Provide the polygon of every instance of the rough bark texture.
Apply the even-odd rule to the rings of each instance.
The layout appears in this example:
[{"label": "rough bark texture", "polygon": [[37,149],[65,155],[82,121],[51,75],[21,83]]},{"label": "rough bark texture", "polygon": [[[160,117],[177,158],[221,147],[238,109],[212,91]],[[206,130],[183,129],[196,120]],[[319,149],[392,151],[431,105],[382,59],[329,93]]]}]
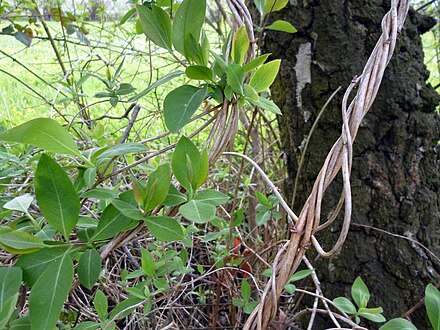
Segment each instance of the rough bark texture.
[{"label": "rough bark texture", "polygon": [[[419,15],[411,10],[397,45],[396,52],[386,71],[382,87],[372,108],[363,123],[356,138],[352,176],[353,202],[353,223],[372,226],[418,240],[436,254],[440,256],[439,167],[439,154],[438,145],[440,126],[439,118],[434,111],[440,97],[425,81],[429,74],[423,63],[423,54],[420,35],[432,26],[433,20]],[[298,33],[292,35],[276,32],[266,33],[263,49],[283,60],[279,77],[272,89],[274,98],[284,114],[279,121],[289,175],[286,185],[286,194],[291,196],[293,184],[304,142],[318,113],[332,92],[341,85],[343,89],[327,109],[311,139],[306,155],[294,209],[299,212],[312,187],[315,178],[330,148],[341,132],[341,118],[340,107],[343,91],[355,75],[361,73],[364,65],[379,36],[381,19],[389,8],[389,1],[369,0],[343,1],[291,0],[288,8],[272,17],[288,20],[298,29]],[[342,252],[331,260],[320,260],[315,262],[326,296],[330,298],[343,295],[349,296],[350,285],[359,274],[369,286],[372,296],[369,307],[382,306],[388,318],[399,316],[415,304],[424,295],[424,288],[429,282],[438,283],[440,266],[434,258],[418,246],[403,239],[390,236],[373,230],[353,226]],[[324,220],[339,198],[341,183],[340,178],[326,193],[327,205],[323,212]],[[328,250],[336,238],[338,223],[324,233],[319,233],[318,238]],[[425,314],[423,310],[411,316],[420,329],[427,328]],[[313,329],[324,329],[326,321],[322,321]]]}]

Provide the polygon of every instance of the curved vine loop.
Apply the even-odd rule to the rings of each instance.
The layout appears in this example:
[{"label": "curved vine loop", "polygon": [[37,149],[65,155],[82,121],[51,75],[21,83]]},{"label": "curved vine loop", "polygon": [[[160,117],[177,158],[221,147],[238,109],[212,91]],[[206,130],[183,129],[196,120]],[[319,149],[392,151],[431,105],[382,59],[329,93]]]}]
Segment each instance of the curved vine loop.
[{"label": "curved vine loop", "polygon": [[[247,330],[256,329],[266,329],[270,321],[275,317],[277,310],[277,303],[286,283],[301,263],[308,247],[312,244],[322,257],[330,257],[339,252],[346,238],[350,223],[352,207],[351,199],[350,176],[352,161],[352,145],[362,120],[370,108],[376,96],[383,77],[384,71],[391,58],[395,48],[397,37],[403,26],[410,4],[410,0],[391,0],[391,8],[382,21],[382,33],[360,76],[354,78],[344,94],[342,106],[342,114],[343,122],[341,135],[332,147],[314,184],[312,191],[305,204],[297,220],[287,247],[283,249],[283,256],[274,269],[276,280],[269,281],[264,290],[260,304],[249,317],[243,329]],[[342,168],[343,190],[341,198],[331,218],[321,225],[321,206],[325,191]],[[344,205],[344,217],[342,229],[338,240],[330,251],[324,250],[313,234],[327,227],[334,220]],[[359,89],[347,108],[348,98],[356,85]]]}]

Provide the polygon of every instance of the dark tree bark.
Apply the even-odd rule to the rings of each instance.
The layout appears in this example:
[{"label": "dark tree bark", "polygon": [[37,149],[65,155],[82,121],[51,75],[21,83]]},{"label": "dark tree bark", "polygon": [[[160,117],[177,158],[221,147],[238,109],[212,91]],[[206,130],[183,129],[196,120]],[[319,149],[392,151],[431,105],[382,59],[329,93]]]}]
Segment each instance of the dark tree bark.
[{"label": "dark tree bark", "polygon": [[[440,265],[436,259],[421,247],[409,241],[355,225],[360,224],[375,227],[414,239],[422,243],[438,256],[440,255],[439,168],[438,144],[440,128],[439,116],[434,112],[440,97],[426,81],[428,73],[423,63],[423,54],[420,35],[432,27],[434,21],[411,10],[397,45],[395,54],[388,67],[378,96],[372,108],[362,124],[354,145],[354,157],[351,183],[353,192],[353,207],[352,228],[342,252],[332,260],[319,260],[315,262],[325,295],[329,298],[349,295],[350,286],[359,274],[369,286],[372,296],[369,307],[382,306],[388,318],[399,316],[423,298],[425,286],[430,282],[437,284],[439,280]],[[279,122],[289,176],[286,185],[286,195],[291,197],[295,177],[304,142],[318,113],[328,98],[339,86],[344,87],[322,117],[310,141],[300,178],[294,210],[299,213],[328,152],[340,134],[342,122],[340,108],[343,92],[354,76],[360,73],[380,34],[381,19],[390,6],[390,1],[374,0],[339,1],[291,0],[288,8],[270,17],[291,21],[299,31],[293,35],[269,31],[264,38],[264,50],[283,60],[279,77],[272,89],[274,99],[284,113]],[[326,205],[322,214],[324,221],[339,198],[342,181],[339,177],[326,193]],[[319,233],[318,238],[328,250],[336,239],[338,224],[323,233]],[[427,329],[425,308],[410,316],[420,328]],[[325,324],[316,324],[316,329],[325,329]]]}]

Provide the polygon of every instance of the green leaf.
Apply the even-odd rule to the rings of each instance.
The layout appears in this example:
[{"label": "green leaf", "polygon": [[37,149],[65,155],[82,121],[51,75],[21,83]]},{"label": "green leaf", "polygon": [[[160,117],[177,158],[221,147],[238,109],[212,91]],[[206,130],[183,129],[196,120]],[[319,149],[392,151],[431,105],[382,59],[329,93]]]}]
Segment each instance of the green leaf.
[{"label": "green leaf", "polygon": [[183,0],[175,14],[172,29],[172,41],[175,49],[183,55],[187,56],[185,52],[185,43],[187,43],[190,36],[192,35],[197,42],[200,38],[201,29],[205,19],[206,11],[206,0]]},{"label": "green leaf", "polygon": [[196,146],[186,137],[182,136],[176,146],[172,159],[172,169],[176,178],[185,189],[191,193],[199,188],[206,180],[208,173],[208,157],[206,149],[200,154]]},{"label": "green leaf", "polygon": [[97,312],[100,319],[103,320],[107,319],[108,301],[106,296],[102,291],[98,289],[95,294],[95,296],[93,302],[95,309]]},{"label": "green leaf", "polygon": [[115,206],[117,210],[121,212],[124,216],[137,221],[144,220],[144,217],[140,211],[137,207],[129,203],[125,202],[121,200],[116,199],[111,202],[112,203],[114,207]]},{"label": "green leaf", "polygon": [[206,94],[206,86],[202,88],[198,88],[190,85],[184,85],[172,91],[165,97],[164,104],[164,116],[165,122],[169,130],[173,133],[175,133],[189,122],[192,116],[203,102]]},{"label": "green leaf", "polygon": [[171,21],[167,13],[162,9],[156,5],[151,4],[149,9],[145,6],[141,5],[136,5],[136,7],[144,34],[157,45],[171,51],[172,44],[171,37]]},{"label": "green leaf", "polygon": [[205,203],[211,204],[215,206],[218,206],[225,203],[229,200],[229,196],[226,195],[218,191],[210,189],[206,189],[197,193],[194,197],[194,200],[199,200]]},{"label": "green leaf", "polygon": [[264,17],[265,13],[265,5],[268,0],[255,0],[253,1],[260,14],[260,16]]},{"label": "green leaf", "polygon": [[233,297],[232,300],[233,305],[239,307],[244,307],[245,305],[245,304],[244,300],[239,298]]},{"label": "green leaf", "polygon": [[192,65],[187,67],[185,72],[187,77],[191,79],[212,81],[213,79],[213,75],[211,69],[205,66],[201,65]]},{"label": "green leaf", "polygon": [[263,64],[271,54],[269,52],[268,54],[264,54],[260,56],[257,57],[248,63],[243,67],[244,72],[247,73],[255,69]]},{"label": "green leaf", "polygon": [[244,69],[238,64],[233,63],[228,66],[226,71],[227,75],[228,82],[234,92],[240,95],[243,95]]},{"label": "green leaf", "polygon": [[114,190],[100,187],[93,189],[86,192],[81,195],[82,198],[93,198],[101,200],[109,200],[118,198],[118,192]]},{"label": "green leaf", "polygon": [[336,308],[343,312],[344,312],[348,314],[354,314],[357,312],[356,308],[351,301],[344,297],[338,297],[333,300],[333,302]]},{"label": "green leaf", "polygon": [[82,157],[82,156],[75,143],[69,134],[59,123],[54,120],[46,118],[37,118],[18,126],[4,132],[0,133],[0,140],[11,142],[15,142],[34,145],[47,151],[56,153]]},{"label": "green leaf", "polygon": [[167,195],[170,185],[171,177],[171,173],[169,164],[164,164],[160,166],[153,172],[150,175],[147,182],[146,189],[147,194],[143,204],[144,210],[146,212],[153,210],[156,206],[160,205],[165,199]]},{"label": "green leaf", "polygon": [[197,200],[192,200],[187,203],[181,206],[180,206],[179,210],[182,215],[189,220],[198,223],[205,223],[211,220],[215,217],[216,212],[216,208],[214,205]]},{"label": "green leaf", "polygon": [[6,209],[18,211],[26,213],[30,206],[33,200],[33,198],[30,194],[26,194],[21,196],[16,197],[3,205],[3,208]]},{"label": "green leaf", "polygon": [[241,293],[242,297],[245,301],[249,301],[249,300],[251,296],[251,288],[247,280],[243,279],[241,283]]},{"label": "green leaf", "polygon": [[430,283],[427,286],[425,290],[425,304],[428,316],[431,324],[435,330],[440,330],[440,292],[435,286]]},{"label": "green leaf", "polygon": [[143,248],[141,250],[141,265],[144,272],[148,277],[153,278],[154,278],[156,270],[156,266],[152,255],[149,251]]},{"label": "green leaf", "polygon": [[268,222],[271,218],[272,212],[270,209],[264,209],[266,210],[259,211],[256,216],[256,221],[257,225],[261,226]]},{"label": "green leaf", "polygon": [[131,9],[124,15],[119,23],[119,26],[121,26],[129,19],[135,14],[136,10],[136,8],[133,8]]},{"label": "green leaf", "polygon": [[125,143],[116,145],[111,147],[98,156],[97,159],[102,159],[115,157],[132,153],[146,152],[148,149],[142,144],[132,142],[134,143]]},{"label": "green leaf", "polygon": [[246,30],[246,26],[242,25],[236,32],[234,35],[232,42],[232,48],[231,52],[234,63],[241,65],[242,65],[245,59],[245,57],[249,47],[249,38]]},{"label": "green leaf", "polygon": [[353,298],[353,299],[359,308],[366,307],[370,298],[370,294],[368,288],[359,275],[354,282],[351,289],[351,294]]},{"label": "green leaf", "polygon": [[71,287],[74,275],[73,263],[68,253],[65,253],[61,258],[53,262],[43,273],[32,288],[29,299],[29,306],[31,325],[33,329],[53,329],[58,321],[60,313]]},{"label": "green leaf", "polygon": [[245,98],[251,101],[252,102],[258,102],[259,98],[259,96],[258,94],[253,87],[247,84],[244,84],[244,94]]},{"label": "green leaf", "polygon": [[270,25],[265,27],[265,29],[273,30],[278,31],[290,33],[294,33],[297,32],[297,29],[289,22],[282,20],[277,20]]},{"label": "green leaf", "polygon": [[17,267],[0,267],[0,329],[4,329],[12,314],[14,312],[19,293],[19,289],[22,281],[22,270]]},{"label": "green leaf", "polygon": [[68,240],[70,233],[78,221],[80,209],[80,202],[74,187],[70,179],[61,167],[55,161],[45,154],[43,154],[40,159],[37,168],[34,181],[36,197],[39,206],[48,223],[57,230]]},{"label": "green leaf", "polygon": [[255,194],[256,198],[261,205],[265,206],[265,207],[270,209],[272,206],[268,199],[265,195],[258,191],[256,191]]},{"label": "green leaf", "polygon": [[66,247],[61,247],[59,248],[45,248],[33,253],[21,256],[16,264],[16,266],[21,268],[23,271],[23,279],[28,285],[32,287],[37,281],[44,272],[52,265],[60,260],[66,253]]},{"label": "green leaf", "polygon": [[124,215],[114,206],[111,204],[106,207],[101,215],[96,231],[92,238],[94,241],[106,239],[114,236],[119,233],[123,231],[131,225],[133,220],[128,217]]},{"label": "green leaf", "polygon": [[75,329],[76,330],[95,330],[99,328],[100,327],[100,323],[99,323],[88,321],[81,323],[76,326]]},{"label": "green leaf", "polygon": [[119,320],[130,314],[136,308],[138,304],[142,302],[142,299],[135,297],[131,297],[127,299],[118,304],[111,312],[109,316],[109,319],[114,319]]},{"label": "green leaf", "polygon": [[160,241],[169,242],[180,240],[184,238],[184,233],[182,228],[180,224],[174,219],[170,217],[164,216],[150,216],[152,217],[147,217],[144,221],[153,236]]},{"label": "green leaf", "polygon": [[247,314],[251,314],[254,309],[256,308],[259,303],[258,301],[250,301],[252,302],[248,302],[243,308],[243,311]]},{"label": "green leaf", "polygon": [[137,100],[148,94],[151,91],[155,89],[161,85],[183,74],[183,72],[181,71],[174,71],[157,80],[157,81],[152,84],[138,94],[129,99],[129,103]]},{"label": "green leaf", "polygon": [[182,204],[186,202],[187,200],[187,196],[179,191],[173,186],[175,185],[170,185],[167,196],[163,202],[164,206],[174,206]]},{"label": "green leaf", "polygon": [[271,112],[277,115],[282,115],[282,113],[278,106],[272,101],[265,98],[266,97],[260,96],[258,100],[256,101],[252,100],[254,99],[247,98],[250,103],[257,107],[261,108],[262,110],[266,110]]},{"label": "green leaf", "polygon": [[31,330],[31,323],[29,315],[22,317],[15,320],[11,322],[10,327],[7,329],[12,330]]},{"label": "green leaf", "polygon": [[0,245],[7,251],[14,254],[25,254],[34,252],[46,247],[42,240],[28,233],[24,232],[15,231],[11,230],[0,234]]},{"label": "green leaf", "polygon": [[100,274],[101,270],[101,258],[98,252],[94,249],[87,249],[82,255],[78,263],[77,271],[79,279],[82,285],[89,289],[91,289],[97,280]]},{"label": "green leaf", "polygon": [[312,274],[314,270],[312,269],[307,269],[299,271],[298,271],[292,275],[290,279],[289,278],[289,282],[292,282],[301,280],[307,277]]},{"label": "green leaf", "polygon": [[274,60],[263,65],[253,74],[250,80],[249,85],[253,87],[257,93],[269,90],[269,88],[272,84],[277,76],[281,61],[282,60]]},{"label": "green leaf", "polygon": [[265,6],[264,9],[264,13],[267,14],[271,12],[278,11],[282,9],[287,5],[289,0],[266,0]]},{"label": "green leaf", "polygon": [[364,312],[359,312],[358,315],[359,316],[363,317],[373,322],[381,323],[386,321],[385,317],[381,314]]},{"label": "green leaf", "polygon": [[296,286],[293,284],[292,284],[289,283],[285,285],[285,289],[289,294],[293,295],[295,294]]},{"label": "green leaf", "polygon": [[397,318],[389,321],[380,327],[379,330],[417,330],[417,328],[409,321],[405,319],[401,318]]}]

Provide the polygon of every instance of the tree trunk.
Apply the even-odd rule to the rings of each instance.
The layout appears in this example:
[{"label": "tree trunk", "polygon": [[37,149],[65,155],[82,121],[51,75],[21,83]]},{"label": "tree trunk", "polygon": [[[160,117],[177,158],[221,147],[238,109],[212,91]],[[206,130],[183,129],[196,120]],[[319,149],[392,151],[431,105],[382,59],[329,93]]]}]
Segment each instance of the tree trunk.
[{"label": "tree trunk", "polygon": [[[434,20],[419,15],[411,9],[394,55],[386,71],[380,91],[372,108],[365,118],[354,143],[354,155],[351,182],[353,197],[352,227],[342,252],[334,259],[314,261],[326,297],[349,296],[350,286],[359,274],[369,287],[372,297],[368,307],[382,306],[387,318],[398,317],[419,301],[424,296],[424,287],[431,282],[436,284],[439,280],[440,262],[427,251],[413,242],[369,228],[361,227],[355,224],[370,226],[413,239],[423,244],[436,255],[440,257],[439,166],[438,144],[440,128],[439,116],[434,112],[440,97],[426,81],[428,73],[424,65],[420,34],[432,27]],[[381,20],[390,6],[390,1],[374,0],[341,1],[291,0],[288,8],[273,15],[271,19],[283,19],[291,22],[299,31],[294,35],[278,32],[266,32],[263,49],[283,61],[279,77],[272,89],[274,99],[284,112],[279,122],[289,176],[285,193],[291,199],[299,161],[304,144],[317,115],[331,94],[341,85],[342,90],[326,110],[310,140],[299,179],[294,210],[299,213],[329,150],[340,134],[342,122],[340,109],[343,92],[355,75],[360,74],[380,34]],[[339,198],[343,181],[340,177],[327,191],[322,216],[324,221]],[[338,224],[319,233],[317,237],[328,251],[336,239]],[[427,318],[423,308],[410,316],[420,328],[427,328]],[[313,329],[325,329],[325,321],[321,320]],[[313,256],[313,248],[308,255]]]}]

